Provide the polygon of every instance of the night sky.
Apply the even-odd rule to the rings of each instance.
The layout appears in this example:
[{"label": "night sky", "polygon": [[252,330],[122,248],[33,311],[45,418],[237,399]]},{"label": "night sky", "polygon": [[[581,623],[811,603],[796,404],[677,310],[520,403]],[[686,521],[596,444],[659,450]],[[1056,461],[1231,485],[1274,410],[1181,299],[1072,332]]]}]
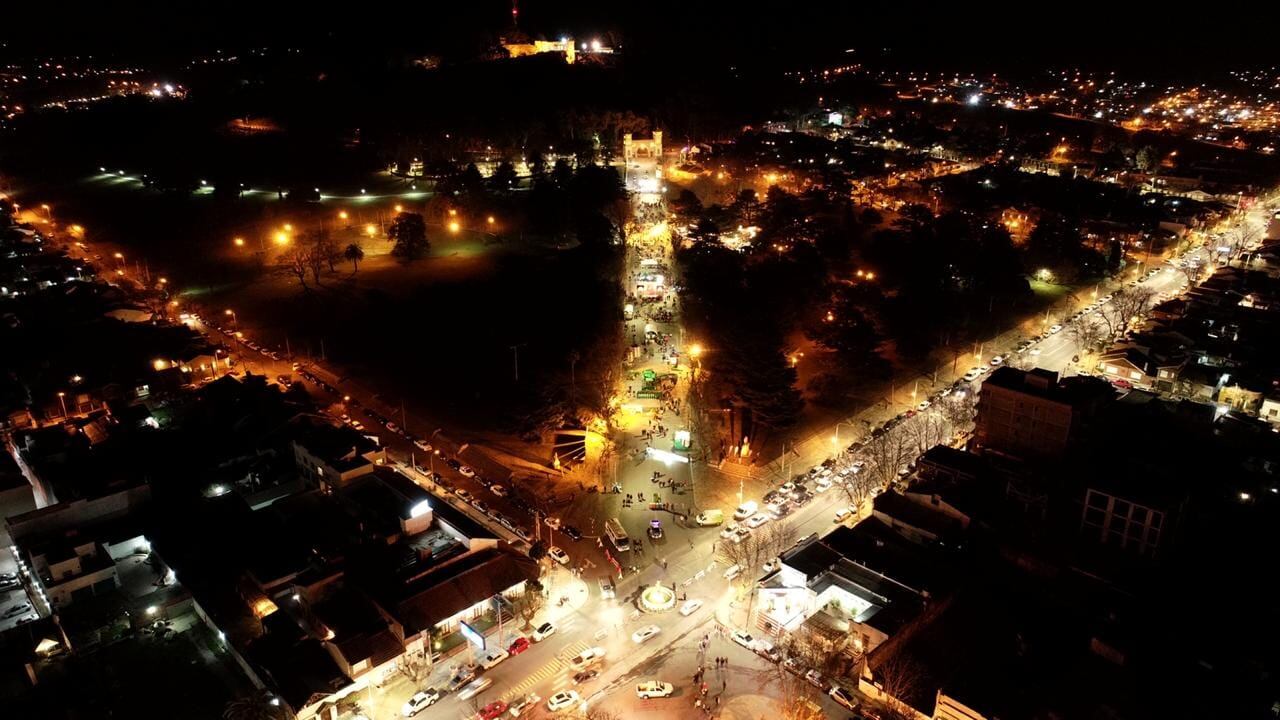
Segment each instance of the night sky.
[{"label": "night sky", "polygon": [[[854,47],[864,60],[888,55],[894,65],[992,70],[1071,65],[1180,72],[1229,66],[1276,62],[1264,19],[1226,13],[1193,21],[1170,5],[1138,8],[1098,2],[1048,4],[799,2],[623,2],[524,0],[520,4],[521,28],[535,35],[616,33],[630,53],[678,53],[692,63],[709,59],[743,63],[794,64]],[[330,4],[293,2],[201,4],[219,9],[198,13],[179,13],[173,4],[146,2],[90,4],[52,18],[32,7],[16,7],[0,33],[10,52],[92,52],[141,57],[190,54],[205,49],[284,44],[336,52],[426,52],[462,54],[510,29],[510,0],[474,0],[452,3],[433,0],[412,5],[393,3]]]}]

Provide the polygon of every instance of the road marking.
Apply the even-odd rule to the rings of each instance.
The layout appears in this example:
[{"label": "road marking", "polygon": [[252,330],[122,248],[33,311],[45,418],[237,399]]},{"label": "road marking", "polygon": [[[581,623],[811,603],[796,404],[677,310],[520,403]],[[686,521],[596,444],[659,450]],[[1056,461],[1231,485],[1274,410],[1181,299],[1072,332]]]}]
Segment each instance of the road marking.
[{"label": "road marking", "polygon": [[559,659],[566,661],[580,654],[591,646],[587,641],[579,641],[568,646],[558,654]]},{"label": "road marking", "polygon": [[563,670],[563,663],[559,660],[553,660],[528,676],[517,685],[507,690],[502,696],[503,701],[508,702],[522,695],[533,686],[545,679]]}]

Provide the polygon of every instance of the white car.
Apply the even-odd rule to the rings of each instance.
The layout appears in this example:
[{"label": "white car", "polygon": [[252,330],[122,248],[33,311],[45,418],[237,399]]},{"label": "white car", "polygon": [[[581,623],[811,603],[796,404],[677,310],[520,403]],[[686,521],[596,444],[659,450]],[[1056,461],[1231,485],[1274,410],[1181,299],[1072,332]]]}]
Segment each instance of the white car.
[{"label": "white car", "polygon": [[738,630],[734,630],[731,636],[732,641],[751,651],[753,648],[753,640],[752,636],[744,631]]},{"label": "white car", "polygon": [[688,616],[695,612],[703,605],[703,601],[699,599],[690,599],[681,605],[678,612],[683,616]]},{"label": "white car", "polygon": [[605,650],[601,647],[593,647],[585,650],[577,656],[569,660],[569,663],[575,671],[584,669],[594,664],[602,659],[605,655]]},{"label": "white car", "polygon": [[780,567],[780,558],[773,558],[764,564],[762,568],[765,575],[771,574]]},{"label": "white car", "polygon": [[508,651],[504,649],[496,648],[484,656],[480,661],[480,667],[486,670],[491,669],[509,657]]},{"label": "white car", "polygon": [[651,624],[641,628],[633,633],[632,638],[633,642],[638,644],[643,643],[660,633],[661,629],[658,625]]},{"label": "white car", "polygon": [[539,642],[553,635],[556,631],[556,627],[551,622],[545,622],[534,630],[531,637],[534,642]]},{"label": "white car", "polygon": [[731,523],[724,527],[720,533],[720,537],[726,539],[732,539],[739,529],[738,523]]},{"label": "white car", "polygon": [[838,523],[842,523],[852,515],[852,509],[848,507],[836,509],[834,522]]},{"label": "white car", "polygon": [[853,695],[848,689],[838,686],[833,686],[828,694],[840,705],[852,711],[857,709],[858,704]]},{"label": "white car", "polygon": [[751,531],[748,527],[739,527],[734,532],[730,540],[735,544],[741,544],[746,538],[750,537]]},{"label": "white car", "polygon": [[746,525],[750,528],[755,529],[765,524],[770,520],[770,516],[765,513],[757,513],[746,520]]},{"label": "white car", "polygon": [[723,575],[726,580],[734,580],[743,570],[742,565],[735,564],[726,569]]},{"label": "white car", "polygon": [[815,487],[815,492],[822,493],[832,488],[834,482],[829,478],[825,477],[818,480]]},{"label": "white car", "polygon": [[476,474],[474,470],[468,466],[463,465],[458,468],[458,472],[464,477],[470,478],[474,478]]},{"label": "white car", "polygon": [[637,685],[636,690],[637,697],[641,699],[647,699],[655,697],[668,697],[673,693],[674,689],[672,684],[654,680],[641,683]]},{"label": "white car", "polygon": [[1004,357],[1000,355],[997,355],[992,357],[990,361],[990,365],[997,366],[1001,365],[1004,361]]},{"label": "white car", "polygon": [[456,492],[457,497],[468,503],[472,502],[473,496],[464,488],[459,488]]},{"label": "white car", "polygon": [[548,556],[563,566],[567,566],[569,564],[570,560],[569,556],[563,550],[555,546],[548,549]]},{"label": "white car", "polygon": [[490,487],[490,491],[497,497],[506,497],[509,495],[509,491],[504,485],[495,484]]},{"label": "white car", "polygon": [[548,699],[547,706],[548,710],[552,712],[558,712],[565,709],[573,707],[581,703],[581,698],[577,692],[572,690],[557,692]]},{"label": "white car", "polygon": [[985,368],[975,367],[969,370],[963,377],[964,381],[970,382],[975,380],[985,373]]},{"label": "white car", "polygon": [[544,519],[544,524],[548,527],[554,530],[559,530],[562,524],[560,518],[556,517],[549,516]]},{"label": "white car", "polygon": [[1041,348],[1037,347],[1032,347],[1029,351],[1030,355],[1035,356],[1039,356],[1041,353]]},{"label": "white car", "polygon": [[915,407],[918,412],[922,412],[928,409],[932,405],[931,401],[926,399],[922,401]]},{"label": "white car", "polygon": [[744,520],[757,513],[758,505],[754,500],[745,502],[737,508],[733,516],[735,520]]},{"label": "white car", "polygon": [[435,703],[441,696],[440,692],[435,689],[427,689],[416,693],[402,706],[401,713],[402,717],[408,718],[413,716]]},{"label": "white car", "polygon": [[463,688],[458,694],[458,699],[464,701],[468,700],[476,696],[492,685],[493,681],[490,677],[482,677],[473,681]]},{"label": "white car", "polygon": [[1050,327],[1048,332],[1051,334],[1055,334],[1059,332],[1064,328],[1059,324],[1055,324]]}]

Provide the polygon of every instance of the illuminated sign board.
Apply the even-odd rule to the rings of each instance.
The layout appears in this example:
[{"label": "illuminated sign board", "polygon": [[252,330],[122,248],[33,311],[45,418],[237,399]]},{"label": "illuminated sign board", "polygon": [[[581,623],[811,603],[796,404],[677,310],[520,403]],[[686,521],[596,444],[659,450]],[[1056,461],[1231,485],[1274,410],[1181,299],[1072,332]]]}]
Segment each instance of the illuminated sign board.
[{"label": "illuminated sign board", "polygon": [[467,640],[478,649],[482,651],[486,648],[485,637],[465,622],[460,622],[460,631]]}]

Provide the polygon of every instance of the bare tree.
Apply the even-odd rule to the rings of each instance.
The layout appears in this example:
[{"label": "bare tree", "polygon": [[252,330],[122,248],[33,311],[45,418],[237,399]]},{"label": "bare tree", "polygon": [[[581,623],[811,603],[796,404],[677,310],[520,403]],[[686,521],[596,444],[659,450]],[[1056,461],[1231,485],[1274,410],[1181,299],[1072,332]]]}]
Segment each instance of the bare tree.
[{"label": "bare tree", "polygon": [[425,648],[423,652],[404,653],[398,665],[404,675],[416,684],[425,678],[430,672],[431,664],[428,652]]},{"label": "bare tree", "polygon": [[888,487],[897,477],[897,473],[908,459],[909,447],[903,433],[897,432],[895,428],[885,432],[878,437],[872,437],[865,446],[864,450],[868,463],[864,471],[877,481],[880,487]]},{"label": "bare tree", "polygon": [[307,289],[306,277],[309,266],[309,253],[308,249],[300,247],[293,247],[281,256],[282,264],[284,269],[296,276],[303,289]]},{"label": "bare tree", "polygon": [[882,717],[886,720],[914,720],[917,714],[910,701],[917,693],[922,692],[923,671],[919,664],[900,650],[894,653],[873,668],[874,683],[882,694],[880,701],[885,711]]},{"label": "bare tree", "polygon": [[1139,285],[1120,289],[1113,294],[1110,304],[1113,314],[1117,317],[1118,332],[1122,333],[1150,310],[1156,294],[1154,290],[1148,287]]},{"label": "bare tree", "polygon": [[955,431],[967,431],[973,423],[976,413],[976,394],[968,391],[957,391],[945,398],[940,399],[936,406],[938,410]]},{"label": "bare tree", "polygon": [[531,625],[533,619],[546,603],[542,593],[542,584],[536,580],[531,580],[526,585],[524,593],[516,597],[512,602],[515,612],[524,622],[523,628],[528,629]]},{"label": "bare tree", "polygon": [[1095,322],[1091,316],[1085,316],[1070,324],[1067,328],[1068,337],[1083,351],[1100,346],[1107,338],[1107,334],[1104,330],[1104,323]]},{"label": "bare tree", "polygon": [[785,663],[770,665],[765,671],[766,677],[778,685],[782,717],[791,720],[820,720],[826,717],[816,701],[818,697],[818,690],[803,677],[808,670],[815,669],[824,662],[818,658],[819,652],[797,636],[789,635],[776,647],[782,655],[792,661],[795,672],[790,671]]}]

